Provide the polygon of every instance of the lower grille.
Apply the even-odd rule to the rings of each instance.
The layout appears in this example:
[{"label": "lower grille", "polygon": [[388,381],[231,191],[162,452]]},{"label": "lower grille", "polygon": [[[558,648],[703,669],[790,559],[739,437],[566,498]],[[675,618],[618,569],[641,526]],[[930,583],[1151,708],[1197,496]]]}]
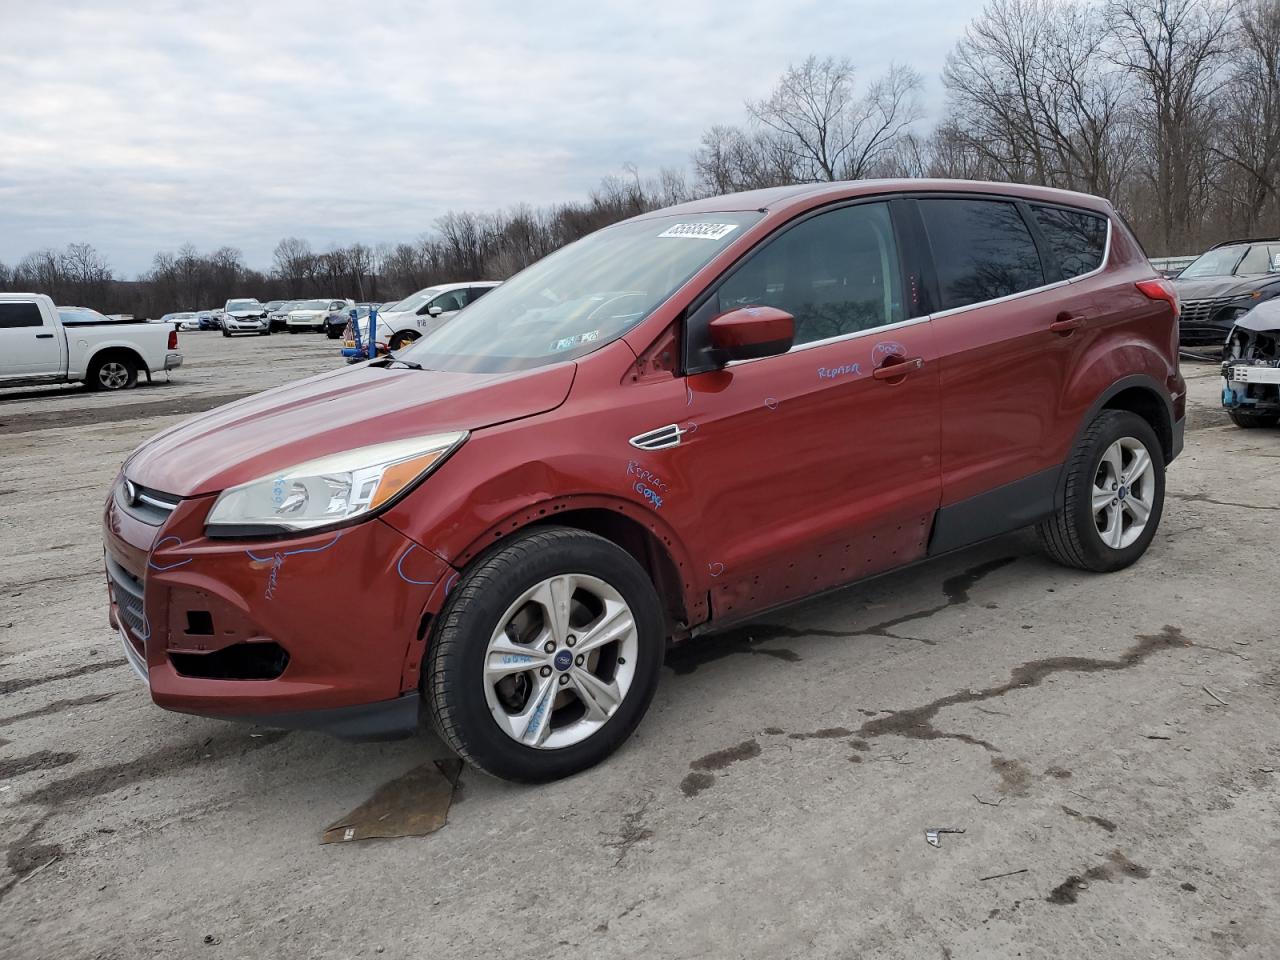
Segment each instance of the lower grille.
[{"label": "lower grille", "polygon": [[133,668],[145,677],[146,669],[146,643],[149,638],[150,630],[145,611],[143,586],[141,582],[126,570],[108,554],[105,558],[106,569],[116,606],[126,653]]}]

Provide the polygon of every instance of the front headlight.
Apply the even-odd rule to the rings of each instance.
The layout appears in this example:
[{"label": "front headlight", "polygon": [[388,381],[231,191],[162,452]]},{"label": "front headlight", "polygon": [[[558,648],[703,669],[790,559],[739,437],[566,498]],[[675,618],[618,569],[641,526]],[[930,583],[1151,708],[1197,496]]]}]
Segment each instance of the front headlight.
[{"label": "front headlight", "polygon": [[338,524],[380,509],[423,479],[468,438],[466,431],[413,438],[370,446],[306,462],[290,469],[225,490],[218,498],[205,524],[210,536],[231,536],[269,533],[310,531]]}]

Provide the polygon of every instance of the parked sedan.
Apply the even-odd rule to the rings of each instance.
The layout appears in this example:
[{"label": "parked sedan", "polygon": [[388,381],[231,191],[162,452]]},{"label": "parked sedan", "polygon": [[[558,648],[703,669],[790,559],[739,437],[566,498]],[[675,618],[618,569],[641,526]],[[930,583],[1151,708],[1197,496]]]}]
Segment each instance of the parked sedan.
[{"label": "parked sedan", "polygon": [[202,330],[217,330],[221,327],[219,311],[213,310],[206,310],[197,312],[197,329]]},{"label": "parked sedan", "polygon": [[272,332],[286,329],[287,323],[287,317],[290,311],[299,307],[305,301],[273,301],[267,305],[269,325]]},{"label": "parked sedan", "polygon": [[350,299],[314,299],[300,302],[287,316],[287,328],[291,334],[307,330],[322,332],[326,330],[329,315],[334,312],[345,312],[355,305]]}]

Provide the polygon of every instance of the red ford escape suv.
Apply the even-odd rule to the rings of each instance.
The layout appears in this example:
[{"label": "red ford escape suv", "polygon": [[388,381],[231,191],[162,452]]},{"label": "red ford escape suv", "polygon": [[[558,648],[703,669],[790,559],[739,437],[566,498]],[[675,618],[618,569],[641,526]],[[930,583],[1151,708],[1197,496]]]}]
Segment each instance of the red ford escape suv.
[{"label": "red ford escape suv", "polygon": [[1166,465],[1182,450],[1185,390],[1177,365],[1177,298],[1106,200],[1048,189],[968,182],[873,181],[780,188],[703,200],[640,216],[590,235],[530,267],[397,356],[327,373],[224,406],[159,434],[130,455],[105,507],[105,542],[112,615],[129,659],[165,709],[369,738],[415,730],[421,708],[459,755],[496,776],[533,782],[565,776],[606,758],[638,724],[655,691],[667,639],[687,639],[789,602],[1034,523],[1051,557],[1087,571],[1116,571],[1141,557],[1161,520]]}]

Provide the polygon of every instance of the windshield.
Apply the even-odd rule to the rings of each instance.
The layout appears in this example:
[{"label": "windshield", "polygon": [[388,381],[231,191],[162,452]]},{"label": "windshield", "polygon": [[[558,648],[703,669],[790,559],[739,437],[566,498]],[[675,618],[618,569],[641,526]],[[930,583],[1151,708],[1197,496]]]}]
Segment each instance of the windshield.
[{"label": "windshield", "polygon": [[103,322],[109,319],[97,311],[87,308],[58,308],[59,317],[64,324]]},{"label": "windshield", "polygon": [[624,334],[645,318],[691,276],[762,216],[754,212],[673,215],[617,224],[590,235],[559,250],[487,293],[400,355],[430,369],[469,372],[494,372],[525,369],[583,356]]},{"label": "windshield", "polygon": [[1186,279],[1232,275],[1247,248],[1241,245],[1213,249],[1200,256],[1179,274],[1179,279]]},{"label": "windshield", "polygon": [[239,311],[255,309],[262,310],[262,304],[255,300],[233,300],[228,301],[224,309],[228,311]]},{"label": "windshield", "polygon": [[294,309],[303,310],[327,310],[331,301],[327,300],[309,300],[299,302],[294,305]]},{"label": "windshield", "polygon": [[383,308],[382,313],[416,312],[429,300],[440,292],[439,288],[432,287],[421,290],[390,306]]}]

